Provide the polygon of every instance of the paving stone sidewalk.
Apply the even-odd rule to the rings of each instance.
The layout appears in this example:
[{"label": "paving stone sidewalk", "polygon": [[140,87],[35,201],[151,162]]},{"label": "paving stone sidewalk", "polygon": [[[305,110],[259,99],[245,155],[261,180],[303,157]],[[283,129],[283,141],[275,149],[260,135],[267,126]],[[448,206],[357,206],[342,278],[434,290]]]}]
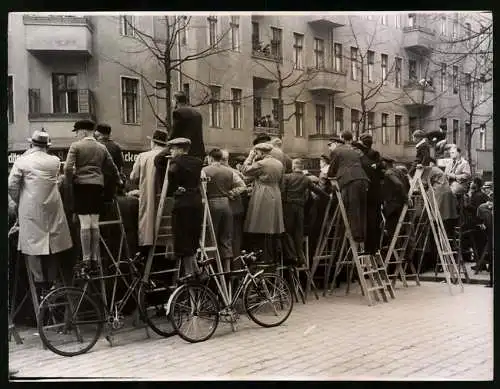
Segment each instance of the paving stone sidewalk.
[{"label": "paving stone sidewalk", "polygon": [[465,285],[465,292],[450,295],[446,284],[423,282],[421,287],[396,288],[396,299],[370,307],[366,305],[359,290],[355,289],[346,297],[343,289],[336,290],[333,296],[322,297],[317,301],[311,296],[307,304],[298,303],[287,322],[280,327],[268,329],[259,327],[243,316],[239,322],[237,332],[232,333],[229,325],[221,323],[213,338],[203,343],[190,344],[177,337],[165,339],[154,335],[147,339],[144,330],[136,329],[115,335],[116,344],[111,348],[103,337],[89,353],[75,357],[62,357],[42,348],[38,337],[33,334],[35,330],[20,332],[25,341],[22,346],[9,342],[9,367],[18,371],[17,378],[40,377],[54,378],[69,377],[171,380],[208,379],[263,379],[304,380],[364,379],[387,380],[401,379],[424,380],[493,380],[493,290],[480,285]]}]

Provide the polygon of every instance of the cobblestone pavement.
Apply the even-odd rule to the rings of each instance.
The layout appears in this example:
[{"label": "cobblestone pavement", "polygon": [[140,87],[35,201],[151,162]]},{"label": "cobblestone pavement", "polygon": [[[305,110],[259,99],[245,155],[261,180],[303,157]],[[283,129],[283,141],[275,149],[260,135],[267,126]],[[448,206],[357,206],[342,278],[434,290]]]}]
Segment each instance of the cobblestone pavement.
[{"label": "cobblestone pavement", "polygon": [[308,304],[297,303],[289,319],[280,327],[268,329],[260,328],[245,317],[240,318],[237,333],[232,333],[229,325],[221,323],[213,338],[203,343],[189,344],[178,337],[162,338],[152,334],[150,339],[146,339],[144,330],[138,329],[115,335],[116,344],[112,347],[102,338],[89,353],[75,357],[62,357],[42,348],[38,337],[33,334],[34,330],[20,334],[26,339],[22,346],[9,342],[10,368],[19,370],[17,378],[42,377],[128,378],[164,380],[207,379],[307,379],[329,380],[334,379],[414,379],[492,380],[493,376],[493,290],[479,285],[465,285],[465,293],[451,296],[446,285],[438,283],[422,283],[421,287],[396,288],[396,300],[368,307],[356,288],[347,296],[342,288],[332,296],[322,297],[317,301],[310,298]]}]

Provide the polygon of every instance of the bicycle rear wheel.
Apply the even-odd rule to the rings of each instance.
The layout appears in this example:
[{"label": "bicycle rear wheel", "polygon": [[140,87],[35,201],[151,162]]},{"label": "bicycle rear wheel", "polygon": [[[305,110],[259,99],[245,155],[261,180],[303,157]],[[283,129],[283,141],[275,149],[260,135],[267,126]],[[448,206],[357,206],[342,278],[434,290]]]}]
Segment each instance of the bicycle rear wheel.
[{"label": "bicycle rear wheel", "polygon": [[48,294],[40,304],[39,313],[39,322],[38,329],[42,341],[47,348],[57,354],[63,356],[73,356],[83,354],[92,348],[98,340],[102,330],[104,322],[103,316],[98,304],[82,289],[67,287],[63,287],[55,290]]},{"label": "bicycle rear wheel", "polygon": [[174,327],[180,337],[190,343],[195,343],[208,340],[214,334],[219,322],[219,308],[218,301],[214,293],[207,286],[196,284],[185,284],[175,290],[169,303],[169,316]]},{"label": "bicycle rear wheel", "polygon": [[151,281],[141,284],[138,294],[139,308],[143,319],[155,333],[163,337],[170,337],[176,334],[176,331],[171,322],[166,309],[169,298],[171,294],[170,289],[166,282],[162,282],[157,280],[154,283]]},{"label": "bicycle rear wheel", "polygon": [[282,277],[275,274],[268,274],[264,273],[248,283],[245,289],[243,297],[243,302],[245,310],[252,321],[265,328],[278,326],[287,320],[291,313],[293,308],[293,302],[292,293],[288,284]]}]

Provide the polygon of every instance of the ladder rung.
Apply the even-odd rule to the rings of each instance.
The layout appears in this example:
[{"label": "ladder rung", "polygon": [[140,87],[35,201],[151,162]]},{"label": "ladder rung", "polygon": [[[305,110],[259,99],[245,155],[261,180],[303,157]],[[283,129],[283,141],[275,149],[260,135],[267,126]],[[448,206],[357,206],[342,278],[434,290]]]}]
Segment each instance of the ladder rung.
[{"label": "ladder rung", "polygon": [[103,221],[99,222],[99,226],[110,225],[121,224],[121,220],[114,220],[112,221]]},{"label": "ladder rung", "polygon": [[156,253],[152,255],[155,256],[165,256],[165,257],[170,254],[173,254],[173,252],[159,252],[161,253]]},{"label": "ladder rung", "polygon": [[162,270],[149,273],[155,275],[170,273],[172,272],[176,272],[180,269],[175,268],[174,269]]},{"label": "ladder rung", "polygon": [[382,285],[380,286],[371,287],[367,288],[368,293],[369,292],[379,290],[384,290],[386,287],[386,285]]}]

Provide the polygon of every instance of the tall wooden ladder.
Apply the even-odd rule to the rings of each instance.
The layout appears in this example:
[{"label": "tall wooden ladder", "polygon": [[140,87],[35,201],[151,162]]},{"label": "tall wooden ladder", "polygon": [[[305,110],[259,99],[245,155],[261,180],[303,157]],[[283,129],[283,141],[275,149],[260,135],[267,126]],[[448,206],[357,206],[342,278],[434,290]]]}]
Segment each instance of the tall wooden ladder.
[{"label": "tall wooden ladder", "polygon": [[335,271],[331,285],[335,285],[337,277],[342,269],[346,266],[348,271],[347,287],[346,294],[348,293],[354,270],[356,268],[362,293],[367,300],[369,306],[373,305],[373,301],[380,301],[380,296],[385,303],[389,301],[387,294],[394,299],[395,297],[393,288],[386,271],[384,263],[379,252],[375,255],[365,254],[358,253],[358,248],[351,231],[345,207],[338,186],[334,184],[338,207],[337,218],[341,220],[345,233],[344,235],[347,240],[347,253],[338,259],[336,263]]}]

